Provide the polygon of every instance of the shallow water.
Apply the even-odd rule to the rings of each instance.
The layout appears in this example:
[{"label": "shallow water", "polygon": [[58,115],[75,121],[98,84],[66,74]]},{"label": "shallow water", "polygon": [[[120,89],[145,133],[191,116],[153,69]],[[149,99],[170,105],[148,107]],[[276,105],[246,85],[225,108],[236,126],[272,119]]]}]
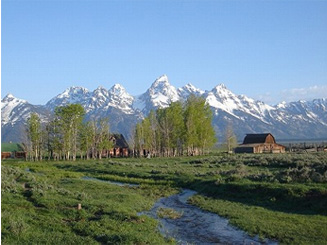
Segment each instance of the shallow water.
[{"label": "shallow water", "polygon": [[[256,244],[277,244],[277,242],[268,240],[260,241],[257,237],[253,238],[243,231],[237,229],[230,225],[227,219],[221,217],[216,214],[204,211],[194,206],[187,204],[187,200],[192,196],[196,194],[196,192],[191,190],[183,190],[181,193],[164,198],[158,200],[150,211],[140,213],[140,215],[145,214],[160,221],[159,230],[162,235],[168,238],[174,238],[178,244]],[[163,218],[158,218],[157,211],[160,208],[167,208],[176,210],[178,213],[182,213],[181,217],[177,219]]]},{"label": "shallow water", "polygon": [[126,183],[115,181],[102,180],[97,178],[85,176],[83,177],[82,178],[82,179],[87,180],[99,181],[109,183],[107,184],[111,184],[123,187],[124,186],[133,187],[137,187],[140,185],[136,184]]},{"label": "shallow water", "polygon": [[[278,244],[277,242],[266,239],[265,241],[261,241],[256,237],[251,237],[245,232],[230,225],[227,219],[223,218],[216,214],[205,211],[195,206],[188,204],[187,200],[194,195],[198,193],[194,191],[185,189],[178,194],[163,198],[161,198],[154,204],[153,208],[149,211],[139,213],[139,215],[146,215],[159,220],[159,224],[158,229],[163,236],[167,238],[174,238],[178,244],[184,245],[193,244],[243,244],[255,245],[260,244]],[[183,215],[179,218],[175,219],[158,217],[157,212],[160,208],[164,208],[172,209]],[[81,179],[105,182],[107,183],[122,186],[136,187],[140,185],[120,182],[102,180],[91,177],[85,176]]]}]

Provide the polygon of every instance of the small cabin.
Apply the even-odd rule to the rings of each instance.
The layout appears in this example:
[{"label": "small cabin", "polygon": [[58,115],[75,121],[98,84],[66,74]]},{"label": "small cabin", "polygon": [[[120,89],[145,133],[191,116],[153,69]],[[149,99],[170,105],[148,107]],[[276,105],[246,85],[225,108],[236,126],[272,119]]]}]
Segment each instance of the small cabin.
[{"label": "small cabin", "polygon": [[243,141],[243,143],[236,148],[235,149],[235,153],[285,153],[285,146],[276,143],[274,136],[270,133],[266,133],[262,134],[247,134]]},{"label": "small cabin", "polygon": [[111,135],[110,139],[112,142],[114,146],[110,151],[110,156],[113,157],[128,157],[129,155],[129,147],[127,142],[122,134],[114,134],[112,135]]}]

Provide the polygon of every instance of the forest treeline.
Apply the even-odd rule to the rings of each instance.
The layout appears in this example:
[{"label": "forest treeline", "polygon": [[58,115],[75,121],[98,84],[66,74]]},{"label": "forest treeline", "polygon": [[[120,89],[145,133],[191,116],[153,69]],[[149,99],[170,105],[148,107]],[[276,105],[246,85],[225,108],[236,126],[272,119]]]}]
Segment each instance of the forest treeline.
[{"label": "forest treeline", "polygon": [[191,95],[186,102],[172,102],[169,107],[150,112],[148,116],[141,122],[136,125],[134,139],[135,148],[139,155],[158,156],[164,156],[195,155],[199,155],[203,154],[216,143],[215,132],[212,125],[212,112],[209,106],[206,102],[204,98]]},{"label": "forest treeline", "polygon": [[[203,154],[216,143],[215,133],[211,123],[212,121],[212,113],[209,106],[205,102],[203,98],[194,96],[190,96],[186,102],[172,102],[168,108],[151,111],[149,115],[136,125],[130,145],[131,151],[133,156],[162,156],[195,155]],[[84,121],[85,112],[84,109],[80,104],[68,104],[70,105],[55,108],[53,119],[46,123],[45,126],[41,123],[41,119],[36,113],[32,113],[27,123],[27,133],[29,142],[26,146],[29,158],[33,160],[41,160],[45,158],[57,160],[76,160],[77,156],[85,159],[109,157],[109,153],[113,146],[113,142],[111,138],[109,122],[109,118],[102,118],[98,120]]]}]

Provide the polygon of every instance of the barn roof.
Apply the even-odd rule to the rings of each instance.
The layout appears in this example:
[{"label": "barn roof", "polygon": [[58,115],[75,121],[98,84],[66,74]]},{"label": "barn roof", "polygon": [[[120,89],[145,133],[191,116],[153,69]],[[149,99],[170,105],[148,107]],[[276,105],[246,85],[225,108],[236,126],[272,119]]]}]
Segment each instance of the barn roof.
[{"label": "barn roof", "polygon": [[273,136],[269,133],[265,133],[263,134],[247,134],[245,138],[244,139],[243,144],[250,144],[265,143],[266,141],[266,139],[270,134],[273,138],[275,143],[275,140]]},{"label": "barn roof", "polygon": [[20,144],[16,143],[1,143],[1,152],[11,152],[24,151],[23,147]]},{"label": "barn roof", "polygon": [[114,147],[117,148],[127,148],[129,147],[128,144],[125,139],[123,135],[121,134],[114,134],[111,136],[115,139],[115,143]]}]

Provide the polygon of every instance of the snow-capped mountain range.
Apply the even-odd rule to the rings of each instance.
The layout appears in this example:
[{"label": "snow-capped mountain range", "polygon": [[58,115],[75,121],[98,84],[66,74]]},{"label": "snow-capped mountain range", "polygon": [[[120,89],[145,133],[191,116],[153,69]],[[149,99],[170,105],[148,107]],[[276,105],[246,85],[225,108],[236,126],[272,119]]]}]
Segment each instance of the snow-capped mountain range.
[{"label": "snow-capped mountain range", "polygon": [[156,80],[146,92],[138,96],[131,96],[121,84],[115,84],[108,90],[100,86],[93,91],[80,87],[71,87],[53,98],[43,106],[33,105],[24,100],[19,99],[10,94],[1,100],[1,112],[2,142],[10,141],[17,142],[26,141],[25,124],[31,112],[35,112],[40,115],[42,122],[48,121],[57,106],[62,106],[72,103],[80,103],[86,110],[86,119],[105,117],[110,116],[111,130],[122,133],[128,138],[132,135],[133,126],[153,109],[167,107],[171,102],[180,101],[185,101],[189,95],[193,94],[204,97],[213,111],[213,123],[220,142],[224,141],[223,137],[227,126],[231,125],[235,133],[240,140],[248,133],[271,132],[278,139],[300,139],[327,138],[327,98],[317,99],[309,102],[301,101],[288,103],[282,102],[275,106],[271,106],[243,95],[236,95],[226,88],[225,84],[221,84],[208,91],[204,91],[189,84],[177,89],[170,84],[167,76],[163,75]]}]

